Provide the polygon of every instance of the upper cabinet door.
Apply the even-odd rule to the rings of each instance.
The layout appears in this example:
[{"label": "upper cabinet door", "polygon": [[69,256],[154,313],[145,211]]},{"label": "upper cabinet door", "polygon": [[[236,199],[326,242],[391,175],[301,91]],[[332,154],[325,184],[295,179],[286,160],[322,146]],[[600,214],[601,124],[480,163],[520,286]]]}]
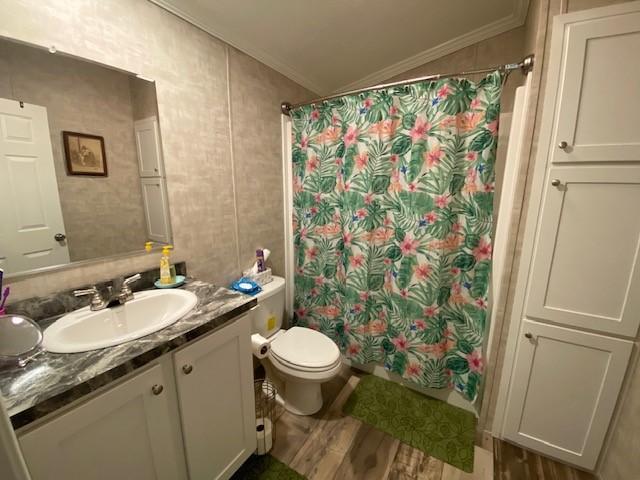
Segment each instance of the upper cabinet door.
[{"label": "upper cabinet door", "polygon": [[159,177],[164,176],[162,157],[162,152],[158,121],[156,117],[150,117],[148,118],[134,122],[134,127],[140,175],[142,177]]},{"label": "upper cabinet door", "polygon": [[637,209],[640,204],[640,167],[620,166],[600,167],[592,166],[551,168],[543,207],[538,243],[534,259],[529,298],[526,311],[527,316],[606,333],[635,336],[640,322],[640,264],[638,252],[640,243],[640,216]]},{"label": "upper cabinet door", "polygon": [[572,162],[611,162],[640,160],[640,129],[638,125],[638,113],[640,109],[639,81],[640,73],[640,13],[612,16],[586,22],[578,22],[567,26],[565,30],[563,64],[561,69],[557,125],[552,158],[553,163]]}]

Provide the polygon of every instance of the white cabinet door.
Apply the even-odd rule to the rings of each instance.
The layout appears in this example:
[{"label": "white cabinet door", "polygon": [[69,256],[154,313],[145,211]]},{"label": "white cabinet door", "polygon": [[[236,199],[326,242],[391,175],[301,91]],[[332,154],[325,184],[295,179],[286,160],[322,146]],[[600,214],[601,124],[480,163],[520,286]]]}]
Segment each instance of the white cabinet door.
[{"label": "white cabinet door", "polygon": [[168,205],[166,187],[164,179],[159,177],[151,177],[147,178],[141,178],[141,186],[147,231],[148,239],[158,242],[167,243],[171,243],[171,236]]},{"label": "white cabinet door", "polygon": [[153,177],[164,176],[161,145],[158,121],[155,116],[134,122],[134,128],[139,166],[140,177]]},{"label": "white cabinet door", "polygon": [[552,162],[595,162],[640,161],[640,132],[637,119],[640,108],[639,82],[640,72],[640,12],[617,15],[568,24],[563,32],[564,55],[560,80],[561,86],[557,114],[557,127],[553,138],[554,146],[566,141],[567,147],[554,149]]},{"label": "white cabinet door", "polygon": [[[171,420],[176,414],[169,398],[173,386],[167,383],[160,365],[156,365],[83,404],[20,436],[19,442],[33,480],[64,480],[77,479],[103,480],[123,479],[150,480],[161,479],[172,480],[185,478],[184,461],[181,457],[180,435]],[[160,385],[164,391],[158,393]]]},{"label": "white cabinet door", "polygon": [[[640,232],[640,167],[620,166],[552,167],[547,183],[541,219],[539,237],[534,259],[529,299],[526,311],[527,316],[606,333],[635,337],[640,321]],[[551,184],[557,181],[561,182],[556,186]]]},{"label": "white cabinet door", "polygon": [[66,241],[55,241],[55,235],[65,233],[50,137],[46,108],[5,99],[0,99],[0,266],[7,274],[68,263],[70,259]]},{"label": "white cabinet door", "polygon": [[255,412],[252,367],[252,355],[250,343],[250,314],[235,320],[229,325],[215,332],[175,353],[174,359],[185,449],[190,480],[208,480],[228,478],[256,449],[255,428]]},{"label": "white cabinet door", "polygon": [[629,341],[524,320],[513,373],[518,380],[513,387],[508,406],[504,433],[506,438],[545,454],[588,469],[594,468],[618,397],[633,343]]}]

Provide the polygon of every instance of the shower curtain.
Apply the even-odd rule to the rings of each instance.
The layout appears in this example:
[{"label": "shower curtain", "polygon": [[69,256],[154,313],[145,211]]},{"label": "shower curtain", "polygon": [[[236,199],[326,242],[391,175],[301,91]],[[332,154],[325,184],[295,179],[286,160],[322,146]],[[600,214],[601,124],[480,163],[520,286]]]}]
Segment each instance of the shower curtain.
[{"label": "shower curtain", "polygon": [[335,341],[347,358],[362,364],[375,362],[411,381],[429,388],[455,388],[471,401],[477,396],[484,368],[482,347],[487,315],[487,300],[492,248],[491,242],[495,157],[503,73],[496,71],[478,82],[457,78],[383,89],[292,110],[293,218],[295,269],[294,305],[296,323],[321,331]]}]

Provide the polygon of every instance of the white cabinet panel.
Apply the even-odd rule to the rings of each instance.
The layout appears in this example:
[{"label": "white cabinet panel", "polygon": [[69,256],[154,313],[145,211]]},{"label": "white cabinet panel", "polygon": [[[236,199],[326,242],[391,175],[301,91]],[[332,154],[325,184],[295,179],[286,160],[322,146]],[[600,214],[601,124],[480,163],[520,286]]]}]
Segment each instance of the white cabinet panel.
[{"label": "white cabinet panel", "polygon": [[250,343],[250,316],[243,316],[229,325],[175,353],[174,360],[185,448],[190,479],[197,480],[228,478],[256,449],[255,431],[255,412],[252,367],[252,355]]},{"label": "white cabinet panel", "polygon": [[[573,167],[551,168],[541,220],[540,234],[534,259],[527,316],[554,321],[558,323],[604,332],[635,337],[640,321],[640,262],[638,252],[640,245],[640,216],[637,209],[640,204],[640,167],[613,166],[607,167]],[[550,184],[555,179],[562,183],[557,187]]]},{"label": "white cabinet panel", "polygon": [[136,142],[140,176],[143,177],[153,177],[164,176],[161,145],[158,121],[156,117],[152,117],[134,122],[134,130]]},{"label": "white cabinet panel", "polygon": [[[106,480],[134,478],[138,480],[185,479],[184,462],[181,453],[180,435],[171,420],[176,414],[169,399],[172,384],[168,385],[161,366],[156,365],[83,404],[20,436],[19,442],[33,480],[62,480],[77,479]],[[163,391],[157,395],[152,392],[153,385],[162,386]]]},{"label": "white cabinet panel", "polygon": [[594,468],[615,406],[633,344],[629,341],[524,320],[513,373],[518,380],[513,386],[509,400],[504,433],[506,438],[524,446],[588,469]]},{"label": "white cabinet panel", "polygon": [[171,236],[168,203],[165,182],[164,178],[156,177],[151,177],[147,178],[141,178],[141,185],[148,239],[158,242],[167,243],[171,243]]},{"label": "white cabinet panel", "polygon": [[640,161],[640,130],[637,126],[637,117],[640,110],[640,95],[638,95],[640,70],[638,55],[640,51],[640,12],[626,15],[611,16],[586,22],[577,22],[567,26],[564,33],[564,43],[565,53],[561,78],[562,89],[559,98],[557,127],[554,137],[555,146],[564,140],[568,145],[566,149],[554,148],[552,162],[585,162]]}]

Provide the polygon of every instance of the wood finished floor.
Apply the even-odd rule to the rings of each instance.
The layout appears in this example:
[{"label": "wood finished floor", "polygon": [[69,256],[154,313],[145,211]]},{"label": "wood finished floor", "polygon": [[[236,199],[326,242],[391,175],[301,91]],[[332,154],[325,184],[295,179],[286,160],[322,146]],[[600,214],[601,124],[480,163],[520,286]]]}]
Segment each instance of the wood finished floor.
[{"label": "wood finished floor", "polygon": [[356,479],[379,480],[493,480],[594,480],[592,476],[500,441],[494,441],[495,463],[495,478],[493,453],[479,447],[475,448],[475,465],[473,474],[466,473],[405,444],[394,438],[352,417],[342,414],[342,407],[359,381],[359,373],[345,367],[338,377],[323,385],[324,408],[314,416],[300,417],[280,409],[276,429],[276,440],[270,454],[311,480],[343,480]]}]

